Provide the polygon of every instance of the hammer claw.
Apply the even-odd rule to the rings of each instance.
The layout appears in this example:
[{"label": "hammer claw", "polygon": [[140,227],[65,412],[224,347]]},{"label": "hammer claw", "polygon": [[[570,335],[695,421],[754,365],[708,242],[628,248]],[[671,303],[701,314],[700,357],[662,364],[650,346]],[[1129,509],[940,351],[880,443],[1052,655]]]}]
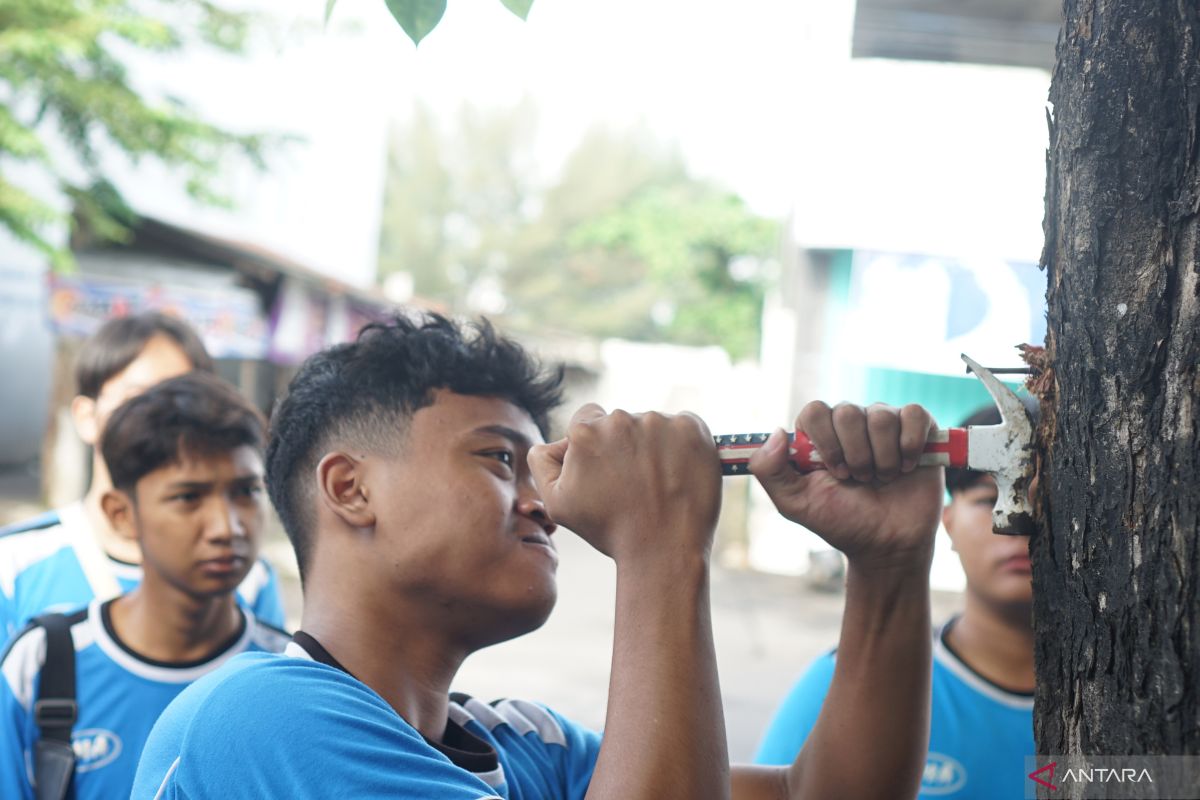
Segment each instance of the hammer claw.
[{"label": "hammer claw", "polygon": [[964,354],[962,358],[982,382],[996,404],[1002,420],[999,426],[976,426],[969,429],[968,468],[993,474],[999,493],[993,513],[993,526],[996,533],[1028,535],[1033,529],[1033,516],[1029,490],[1033,477],[1034,426],[1028,411],[1015,393],[995,377],[991,372]]}]

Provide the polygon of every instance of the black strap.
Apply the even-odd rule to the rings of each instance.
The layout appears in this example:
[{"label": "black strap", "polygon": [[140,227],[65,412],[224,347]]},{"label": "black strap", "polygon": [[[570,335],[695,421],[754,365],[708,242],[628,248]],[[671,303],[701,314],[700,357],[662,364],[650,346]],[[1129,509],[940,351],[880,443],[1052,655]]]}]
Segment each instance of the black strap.
[{"label": "black strap", "polygon": [[[477,775],[495,771],[500,766],[497,752],[489,743],[474,735],[452,719],[448,719],[442,741],[436,741],[422,735],[425,742],[448,758],[455,765]],[[360,680],[351,673],[314,637],[302,630],[297,630],[291,639],[306,651],[315,661],[339,670],[353,678]],[[470,700],[470,696],[460,693],[452,693],[451,701],[462,703]]]},{"label": "black strap", "polygon": [[69,790],[75,766],[75,757],[71,742],[72,730],[78,715],[76,699],[75,650],[71,634],[71,621],[63,614],[47,614],[34,619],[33,623],[42,627],[46,633],[46,657],[40,672],[39,691],[34,707],[34,718],[39,730],[39,739],[35,746],[34,773],[37,800],[64,800]]}]

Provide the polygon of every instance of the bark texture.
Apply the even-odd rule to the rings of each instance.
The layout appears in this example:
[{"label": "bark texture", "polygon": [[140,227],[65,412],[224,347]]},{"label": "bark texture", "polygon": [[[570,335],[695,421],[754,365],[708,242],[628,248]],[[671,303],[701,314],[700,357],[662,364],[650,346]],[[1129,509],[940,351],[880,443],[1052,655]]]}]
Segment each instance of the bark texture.
[{"label": "bark texture", "polygon": [[1052,88],[1043,263],[1048,273],[1048,393],[1042,498],[1045,516],[1033,542],[1037,676],[1035,735],[1039,753],[1077,755],[1200,754],[1200,340],[1200,50],[1200,4],[1195,0],[1067,0]]}]

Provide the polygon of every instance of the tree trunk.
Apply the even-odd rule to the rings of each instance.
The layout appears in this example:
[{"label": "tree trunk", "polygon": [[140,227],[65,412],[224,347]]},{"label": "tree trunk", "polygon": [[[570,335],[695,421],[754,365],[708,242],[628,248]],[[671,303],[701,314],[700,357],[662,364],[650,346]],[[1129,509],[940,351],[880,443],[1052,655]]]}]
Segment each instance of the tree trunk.
[{"label": "tree trunk", "polygon": [[1048,322],[1042,499],[1046,514],[1033,541],[1037,675],[1035,730],[1038,753],[1071,755],[1200,754],[1200,262],[1200,4],[1195,0],[1067,0],[1052,88],[1043,263],[1048,273]]}]

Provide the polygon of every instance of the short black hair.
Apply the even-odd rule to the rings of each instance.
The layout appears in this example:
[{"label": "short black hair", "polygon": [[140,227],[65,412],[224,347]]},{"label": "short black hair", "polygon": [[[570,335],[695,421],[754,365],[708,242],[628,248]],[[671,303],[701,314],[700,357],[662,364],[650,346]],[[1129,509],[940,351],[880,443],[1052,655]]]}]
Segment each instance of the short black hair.
[{"label": "short black hair", "polygon": [[[951,494],[969,489],[985,477],[987,473],[974,470],[958,468],[946,468],[945,473],[945,483],[947,491]],[[1001,423],[1001,416],[997,406],[991,404],[977,409],[964,419],[958,426],[962,427],[997,425]],[[1040,420],[1040,406],[1037,400],[1030,395],[1022,394],[1019,398],[1029,413],[1034,425]]]},{"label": "short black hair", "polygon": [[562,367],[548,371],[518,343],[497,333],[487,320],[461,325],[433,312],[413,319],[398,313],[388,319],[364,326],[356,341],[331,347],[310,357],[302,365],[272,413],[266,457],[267,489],[294,549],[303,579],[311,550],[314,504],[310,483],[317,464],[333,443],[344,440],[366,448],[398,441],[384,432],[403,432],[413,413],[433,403],[435,390],[445,389],[459,394],[502,398],[527,412],[544,437],[548,437],[549,413],[562,402]]},{"label": "short black hair", "polygon": [[202,455],[224,453],[242,446],[251,446],[261,453],[265,445],[266,424],[262,415],[230,384],[212,374],[193,372],[163,381],[120,405],[112,415],[102,436],[100,450],[115,487],[133,494],[137,483],[144,476],[169,464],[178,463],[185,454]]},{"label": "short black hair", "polygon": [[76,363],[76,376],[77,394],[94,399],[98,397],[104,384],[125,369],[142,352],[149,340],[158,335],[167,336],[180,346],[195,370],[210,372],[214,370],[213,362],[196,331],[183,320],[160,312],[146,312],[109,320],[81,346]]}]

